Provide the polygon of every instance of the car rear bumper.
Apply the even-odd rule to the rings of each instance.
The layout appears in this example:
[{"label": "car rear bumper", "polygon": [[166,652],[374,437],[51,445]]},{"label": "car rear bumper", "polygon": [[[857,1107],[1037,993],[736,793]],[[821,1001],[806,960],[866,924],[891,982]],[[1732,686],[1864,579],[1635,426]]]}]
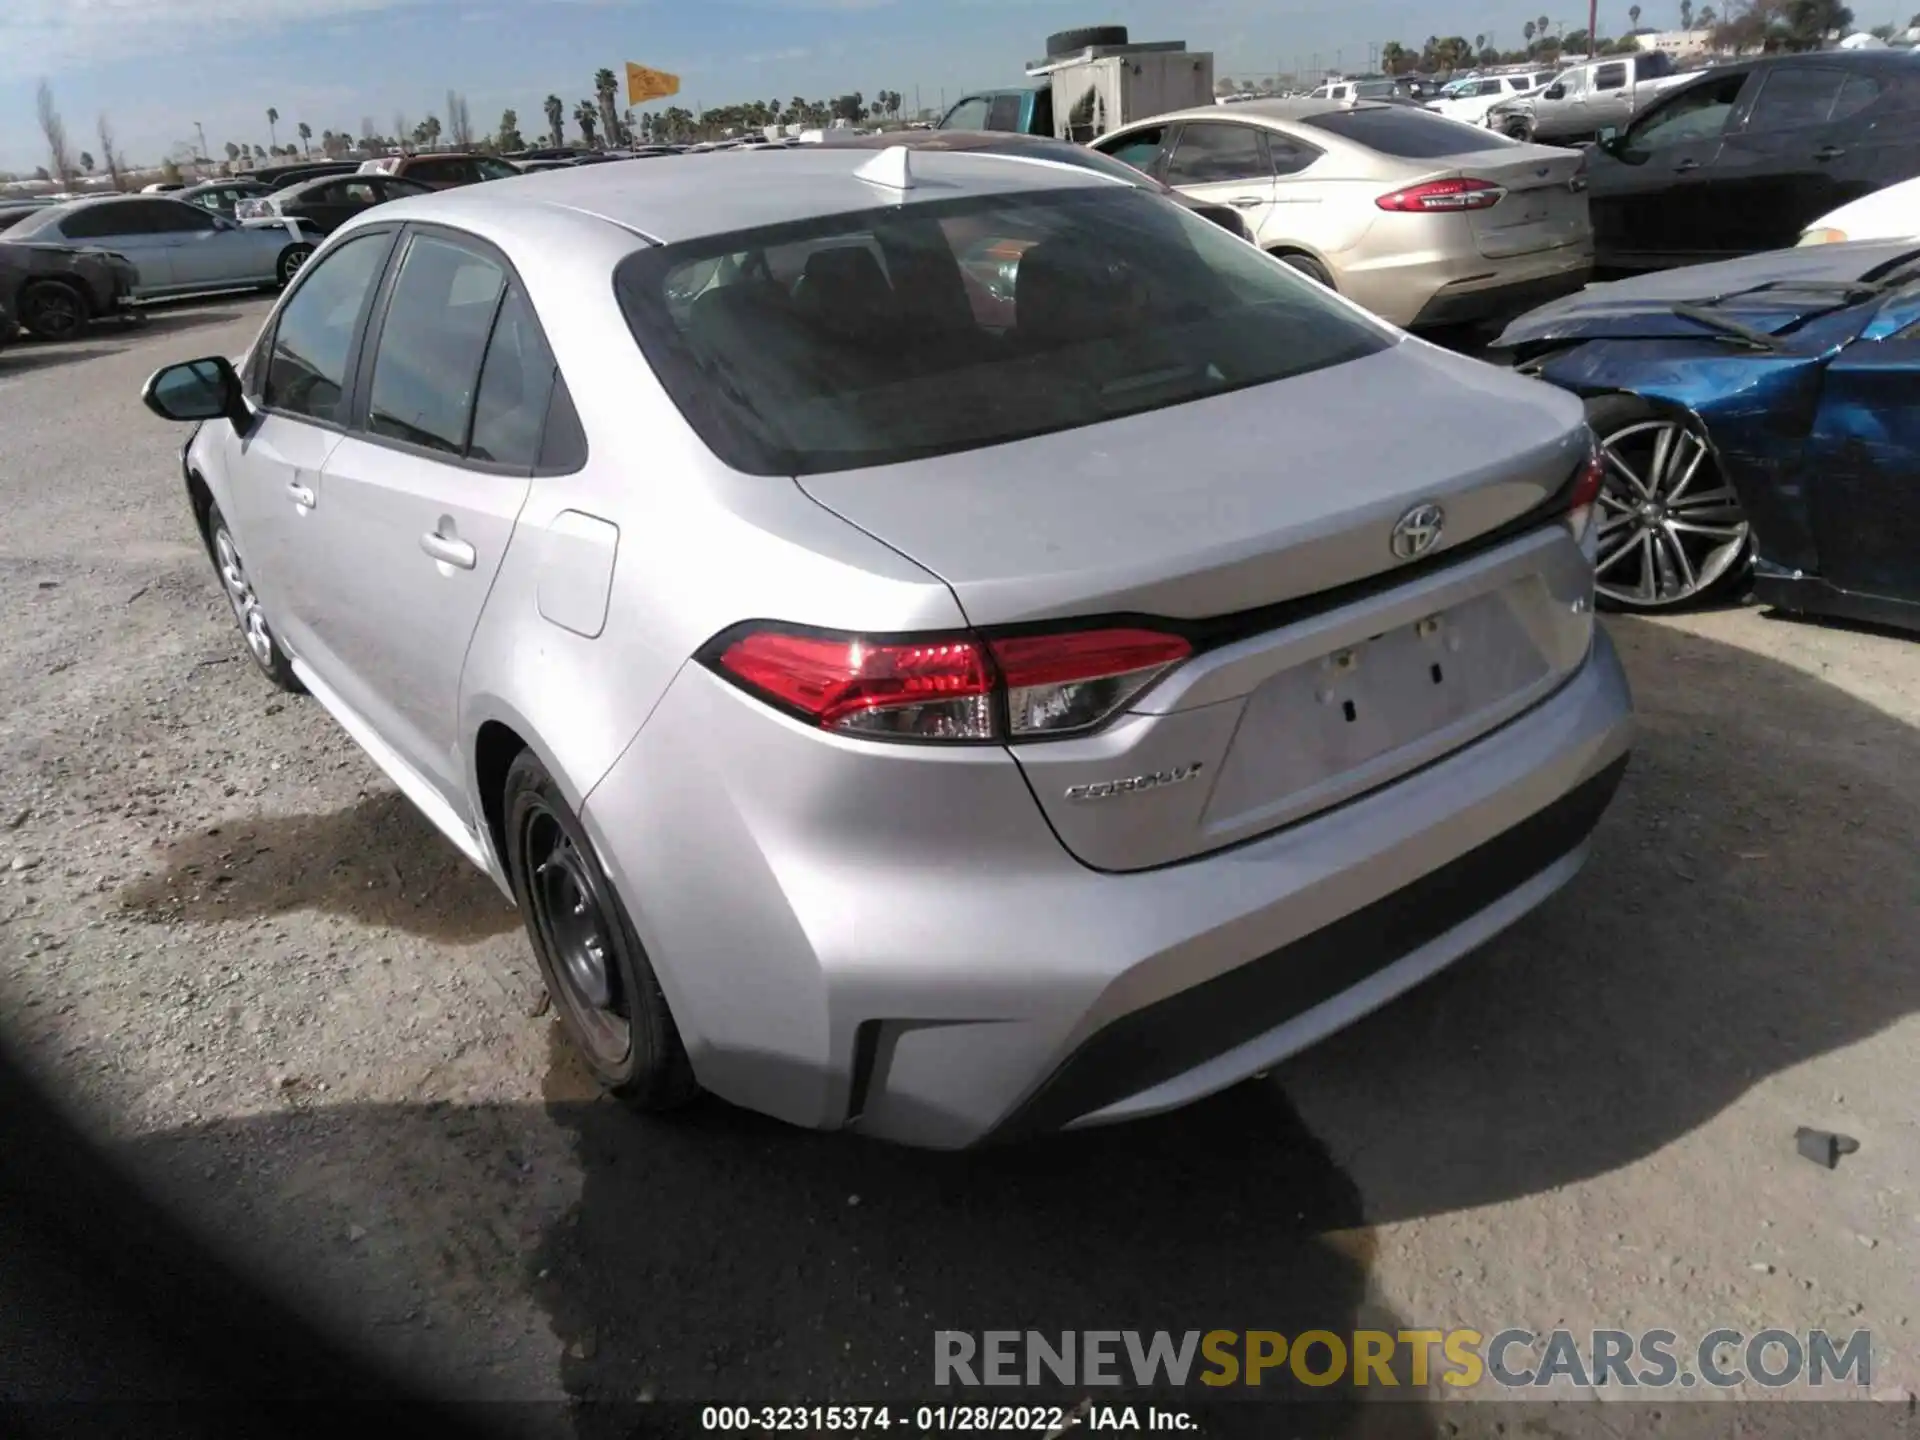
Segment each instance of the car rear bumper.
[{"label": "car rear bumper", "polygon": [[1602,631],[1586,662],[1560,690],[1498,731],[1391,785],[1258,840],[1156,870],[1117,875],[1085,869],[1060,847],[1006,752],[990,747],[948,753],[838,741],[776,716],[697,665],[684,670],[640,736],[588,799],[583,817],[652,957],[701,1082],[719,1095],[795,1122],[942,1148],[1165,1111],[1226,1087],[1338,1030],[1488,940],[1571,878],[1626,763],[1633,726],[1626,677]]},{"label": "car rear bumper", "polygon": [[1592,274],[1592,258],[1589,252],[1561,268],[1545,274],[1483,282],[1469,282],[1443,287],[1433,295],[1407,325],[1410,330],[1479,322],[1504,322],[1550,301],[1582,290]]}]

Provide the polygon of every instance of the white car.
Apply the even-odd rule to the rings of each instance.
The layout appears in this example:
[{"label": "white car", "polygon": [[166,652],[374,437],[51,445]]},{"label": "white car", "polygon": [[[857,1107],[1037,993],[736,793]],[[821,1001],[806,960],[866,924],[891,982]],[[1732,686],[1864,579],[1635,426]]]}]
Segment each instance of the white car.
[{"label": "white car", "polygon": [[1852,241],[1897,239],[1920,236],[1920,178],[1913,178],[1893,184],[1843,205],[1816,220],[1803,231],[1797,243],[1801,246]]},{"label": "white car", "polygon": [[1548,69],[1514,74],[1481,77],[1448,87],[1448,92],[1443,98],[1428,102],[1427,108],[1448,118],[1474,125],[1483,124],[1490,109],[1496,104],[1543,88],[1552,83],[1556,73]]}]

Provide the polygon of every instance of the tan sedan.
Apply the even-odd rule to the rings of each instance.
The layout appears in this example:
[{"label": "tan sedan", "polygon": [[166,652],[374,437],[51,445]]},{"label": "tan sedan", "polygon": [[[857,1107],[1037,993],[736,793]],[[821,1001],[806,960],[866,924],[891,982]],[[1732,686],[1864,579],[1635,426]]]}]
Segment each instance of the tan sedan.
[{"label": "tan sedan", "polygon": [[1594,258],[1584,152],[1520,142],[1410,106],[1311,100],[1264,100],[1167,114],[1114,131],[1093,145],[1198,200],[1239,208],[1258,245],[1390,321],[1409,328],[1507,319],[1586,284]]}]

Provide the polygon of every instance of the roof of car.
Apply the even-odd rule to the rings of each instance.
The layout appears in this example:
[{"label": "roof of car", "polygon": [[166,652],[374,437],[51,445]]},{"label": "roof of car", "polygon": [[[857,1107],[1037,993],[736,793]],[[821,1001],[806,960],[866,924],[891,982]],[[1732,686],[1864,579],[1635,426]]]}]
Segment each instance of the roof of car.
[{"label": "roof of car", "polygon": [[856,172],[879,159],[875,150],[845,146],[807,146],[682,156],[662,165],[613,164],[548,171],[389,202],[378,210],[383,219],[437,221],[490,233],[511,232],[516,214],[592,217],[664,243],[869,209],[892,203],[909,204],[981,195],[1109,186],[1125,183],[1095,171],[1033,161],[1007,153],[914,150],[910,160],[914,186],[902,191],[861,179]]},{"label": "roof of car", "polygon": [[1344,99],[1316,98],[1258,98],[1234,104],[1226,117],[1221,116],[1221,107],[1211,104],[1167,113],[1151,118],[1155,122],[1183,119],[1220,121],[1224,118],[1235,120],[1264,118],[1279,121],[1300,121],[1324,114],[1371,110],[1404,110],[1410,107],[1369,100],[1350,103]]}]

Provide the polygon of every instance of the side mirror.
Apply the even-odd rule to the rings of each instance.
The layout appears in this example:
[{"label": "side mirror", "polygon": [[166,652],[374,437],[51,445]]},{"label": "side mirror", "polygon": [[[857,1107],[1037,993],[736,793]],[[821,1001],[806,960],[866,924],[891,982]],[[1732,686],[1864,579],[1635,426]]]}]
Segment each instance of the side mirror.
[{"label": "side mirror", "polygon": [[1565,98],[1566,92],[1564,84],[1556,83],[1547,88],[1543,94],[1543,98],[1551,100],[1559,100]]},{"label": "side mirror", "polygon": [[154,413],[165,420],[193,422],[225,417],[231,420],[237,429],[244,429],[251,422],[251,412],[243,396],[240,378],[226,357],[211,357],[173,364],[156,371],[143,386],[141,400]]}]

